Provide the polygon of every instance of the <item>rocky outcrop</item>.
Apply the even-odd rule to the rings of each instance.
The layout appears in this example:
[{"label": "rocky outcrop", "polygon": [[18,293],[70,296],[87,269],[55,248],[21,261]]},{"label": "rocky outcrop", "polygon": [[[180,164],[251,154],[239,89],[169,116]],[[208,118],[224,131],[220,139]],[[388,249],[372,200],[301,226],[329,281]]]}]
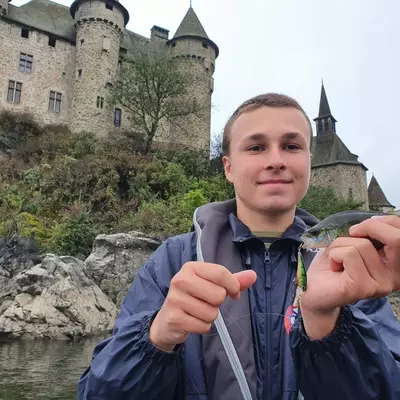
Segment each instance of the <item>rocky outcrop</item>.
[{"label": "rocky outcrop", "polygon": [[10,276],[0,283],[0,335],[12,337],[64,339],[90,335],[112,329],[118,310],[114,303],[102,292],[100,288],[83,273],[83,262],[71,257],[59,257],[52,255],[47,255],[40,264],[19,272],[12,277],[8,270],[2,269]]},{"label": "rocky outcrop", "polygon": [[396,291],[390,296],[390,300],[392,305],[393,310],[395,314],[399,320],[400,322],[400,291]]},{"label": "rocky outcrop", "polygon": [[131,232],[127,234],[100,235],[95,239],[91,255],[84,261],[84,271],[87,276],[94,281],[111,300],[119,307],[135,277],[137,271],[161,243],[158,239],[143,234],[139,232]]},{"label": "rocky outcrop", "polygon": [[[71,257],[58,257],[52,254],[40,255],[30,240],[15,238],[6,244],[0,242],[0,336],[34,338],[64,339],[95,335],[112,329],[121,304],[139,269],[161,243],[158,239],[150,237],[138,232],[131,232],[127,234],[99,235],[94,242],[92,254],[83,262]],[[400,321],[400,292],[396,292],[390,296],[394,311]]]}]

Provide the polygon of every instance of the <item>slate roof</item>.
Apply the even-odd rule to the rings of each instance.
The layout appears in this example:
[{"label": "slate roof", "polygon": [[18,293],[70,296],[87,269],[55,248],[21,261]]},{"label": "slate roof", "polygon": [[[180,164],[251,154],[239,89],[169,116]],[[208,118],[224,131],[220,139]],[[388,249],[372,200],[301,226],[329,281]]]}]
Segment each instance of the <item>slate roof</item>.
[{"label": "slate roof", "polygon": [[336,121],[332,115],[327,97],[324,85],[322,82],[321,94],[320,101],[319,114],[317,118],[315,120],[323,118],[330,117],[334,119]]},{"label": "slate roof", "polygon": [[74,26],[74,22],[69,12],[69,7],[64,6],[49,0],[32,0],[20,7],[18,7],[9,4],[9,9],[7,18],[23,25],[31,27],[57,36],[65,39],[71,42],[75,42],[76,38],[76,32]]},{"label": "slate roof", "polygon": [[209,38],[202,25],[193,8],[191,6],[187,12],[176,32],[173,38],[185,36],[197,36],[197,37],[209,39]]},{"label": "slate roof", "polygon": [[372,176],[370,183],[368,187],[368,197],[370,206],[380,207],[384,206],[391,207],[395,208],[394,207],[387,199],[384,193],[379,184],[374,176]]},{"label": "slate roof", "polygon": [[340,163],[358,165],[362,166],[366,170],[368,170],[362,163],[358,161],[358,156],[350,152],[350,151],[336,133],[330,132],[313,137],[312,144],[312,167],[317,167]]},{"label": "slate roof", "polygon": [[[69,7],[56,3],[50,0],[31,0],[31,1],[19,7],[9,4],[9,11],[6,18],[26,26],[28,26],[65,39],[73,43],[76,43],[76,31],[74,27],[74,21],[71,16]],[[143,36],[128,30],[125,31],[122,47],[130,51],[137,47],[148,43],[149,39]]]},{"label": "slate roof", "polygon": [[207,43],[213,47],[216,53],[216,57],[220,56],[219,55],[219,48],[208,36],[200,21],[192,7],[190,7],[187,12],[173,37],[170,42],[180,38],[193,37],[203,39]]}]

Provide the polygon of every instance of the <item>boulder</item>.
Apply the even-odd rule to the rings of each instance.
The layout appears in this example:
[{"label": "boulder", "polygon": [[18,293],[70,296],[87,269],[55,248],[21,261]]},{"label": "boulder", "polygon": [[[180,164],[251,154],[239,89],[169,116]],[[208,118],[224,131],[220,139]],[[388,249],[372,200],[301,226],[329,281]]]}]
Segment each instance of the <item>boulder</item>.
[{"label": "boulder", "polygon": [[99,287],[83,273],[83,261],[70,257],[58,257],[48,253],[41,263],[12,276],[4,277],[0,284],[0,336],[31,338],[67,339],[98,334],[112,329],[118,310],[114,303],[103,293]]},{"label": "boulder", "polygon": [[101,235],[97,236],[94,242],[92,252],[84,263],[84,271],[87,276],[94,281],[109,298],[119,307],[126,295],[135,277],[138,270],[157,248],[162,243],[157,238],[151,237],[139,232],[130,232],[127,234],[123,233],[108,235]]}]

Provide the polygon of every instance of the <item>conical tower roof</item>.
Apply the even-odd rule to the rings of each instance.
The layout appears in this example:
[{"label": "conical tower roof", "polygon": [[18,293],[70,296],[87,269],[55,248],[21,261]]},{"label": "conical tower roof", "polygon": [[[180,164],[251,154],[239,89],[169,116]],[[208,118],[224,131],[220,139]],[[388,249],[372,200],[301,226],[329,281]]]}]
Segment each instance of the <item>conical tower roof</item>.
[{"label": "conical tower roof", "polygon": [[209,39],[209,38],[200,21],[192,7],[190,7],[187,12],[174,36],[174,38],[185,36],[196,36],[202,38]]},{"label": "conical tower roof", "polygon": [[376,176],[372,176],[370,183],[368,187],[368,194],[369,202],[370,206],[383,207],[381,206],[391,207],[395,208],[394,207],[387,199],[383,191],[375,177]]},{"label": "conical tower roof", "polygon": [[169,42],[173,42],[176,40],[187,38],[193,38],[200,39],[210,45],[215,51],[216,55],[215,57],[217,58],[219,54],[219,49],[217,45],[209,38],[194,10],[191,5],[187,12],[173,37]]}]

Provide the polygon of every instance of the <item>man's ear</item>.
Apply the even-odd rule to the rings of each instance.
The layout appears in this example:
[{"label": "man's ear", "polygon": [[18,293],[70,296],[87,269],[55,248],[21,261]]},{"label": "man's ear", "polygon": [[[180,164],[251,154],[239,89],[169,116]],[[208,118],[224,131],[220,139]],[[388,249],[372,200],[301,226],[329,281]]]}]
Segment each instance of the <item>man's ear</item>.
[{"label": "man's ear", "polygon": [[231,170],[232,168],[231,161],[229,157],[230,156],[223,156],[222,159],[223,164],[224,168],[225,175],[228,181],[233,184],[232,174]]}]

